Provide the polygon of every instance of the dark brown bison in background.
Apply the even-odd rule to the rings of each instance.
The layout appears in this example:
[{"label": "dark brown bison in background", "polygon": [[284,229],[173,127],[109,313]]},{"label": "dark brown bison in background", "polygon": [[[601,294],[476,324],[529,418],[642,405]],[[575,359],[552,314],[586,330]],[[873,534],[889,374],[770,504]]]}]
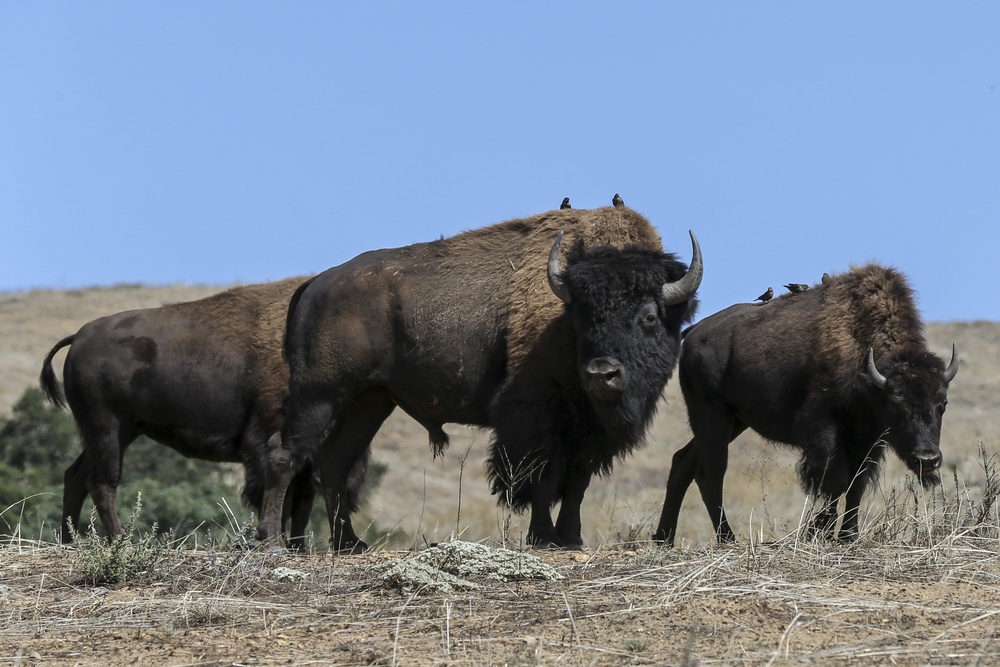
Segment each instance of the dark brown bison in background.
[{"label": "dark brown bison in background", "polygon": [[[40,384],[51,402],[65,408],[67,399],[82,436],[83,452],[65,473],[62,528],[63,542],[71,541],[68,525],[78,528],[81,508],[89,490],[106,533],[113,537],[122,532],[115,505],[124,451],[142,433],[190,458],[243,463],[246,473],[243,501],[259,509],[264,487],[267,439],[280,431],[289,374],[281,353],[287,305],[294,291],[306,278],[293,278],[278,282],[240,287],[200,300],[148,309],[128,311],[95,320],[55,345],[44,360]],[[291,486],[292,537],[303,535],[314,492],[308,469]],[[50,363],[57,350],[72,344],[64,365],[65,401]]]},{"label": "dark brown bison in background", "polygon": [[[351,515],[357,508],[348,486],[349,471],[368,456],[371,439],[397,404],[428,429],[438,451],[448,443],[441,425],[451,422],[494,428],[488,466],[494,492],[517,508],[532,507],[528,539],[532,544],[581,545],[580,505],[593,473],[609,473],[615,458],[625,456],[643,437],[657,401],[675,365],[681,326],[692,317],[703,268],[695,236],[691,269],[663,250],[660,238],[649,222],[632,210],[610,207],[593,210],[563,209],[470,231],[434,242],[369,252],[321,274],[297,290],[289,309],[285,348],[291,374],[283,457],[276,457],[264,500],[258,534],[263,540],[277,534],[280,503],[288,478],[317,451],[335,549],[365,549],[351,525]],[[551,506],[562,500],[556,525],[550,517]],[[569,252],[560,260],[560,233]]]},{"label": "dark brown bison in background", "polygon": [[691,482],[695,479],[720,541],[735,540],[723,509],[723,479],[726,471],[729,443],[749,427],[768,440],[791,445],[802,451],[798,471],[805,491],[826,500],[811,528],[831,538],[836,524],[838,499],[846,493],[846,508],[839,536],[843,541],[857,537],[858,510],[864,490],[877,472],[888,445],[926,485],[939,483],[941,421],[947,402],[947,387],[959,368],[954,348],[949,366],[926,348],[921,321],[905,276],[893,269],[871,264],[831,278],[799,294],[787,294],[766,304],[736,304],[697,323],[685,332],[679,367],[679,378],[694,438],[673,456],[662,515],[654,538],[673,545],[680,505]]}]

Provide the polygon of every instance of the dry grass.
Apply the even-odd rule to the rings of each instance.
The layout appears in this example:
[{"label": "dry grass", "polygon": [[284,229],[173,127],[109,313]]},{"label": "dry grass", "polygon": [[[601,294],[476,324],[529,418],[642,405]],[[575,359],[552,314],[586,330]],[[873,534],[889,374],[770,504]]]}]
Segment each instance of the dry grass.
[{"label": "dry grass", "polygon": [[[402,415],[394,413],[374,442],[374,457],[389,464],[389,473],[367,509],[379,527],[401,529],[404,538],[380,542],[381,551],[356,557],[300,556],[255,550],[174,548],[161,558],[154,573],[107,590],[86,585],[71,548],[21,540],[0,547],[0,664],[570,664],[1000,664],[1000,644],[993,639],[1000,611],[995,458],[1000,443],[1000,323],[929,324],[931,348],[944,356],[956,340],[964,365],[951,390],[942,443],[948,471],[942,488],[924,495],[891,456],[879,490],[865,498],[862,539],[850,547],[803,541],[798,529],[811,508],[795,481],[793,454],[747,435],[733,443],[726,492],[727,512],[741,542],[736,547],[714,547],[707,515],[695,490],[688,494],[681,516],[678,550],[660,550],[647,541],[658,519],[671,454],[689,438],[676,381],[671,381],[646,447],[619,465],[611,478],[594,480],[584,505],[584,536],[588,552],[532,551],[565,577],[556,582],[483,582],[483,590],[456,594],[422,592],[402,594],[381,584],[378,566],[452,537],[520,549],[527,518],[503,511],[489,494],[482,467],[489,433],[449,425],[453,447],[434,461],[424,432]],[[151,289],[127,286],[76,292],[35,292],[0,296],[0,413],[37,377],[41,360],[52,344],[94,317],[129,308],[194,298],[214,291],[210,288]],[[308,573],[302,580],[276,578],[278,566]]]},{"label": "dry grass", "polygon": [[222,554],[178,548],[161,557],[156,570],[110,588],[86,586],[72,548],[24,542],[0,546],[0,621],[4,628],[0,657],[15,664],[471,664],[893,664],[998,664],[1000,643],[993,640],[1000,613],[1000,525],[994,505],[981,523],[968,523],[977,507],[956,507],[951,499],[936,509],[920,498],[891,506],[880,519],[896,525],[896,539],[878,544],[869,528],[859,543],[843,546],[802,540],[799,530],[768,544],[751,539],[738,546],[667,550],[650,545],[611,545],[583,552],[531,551],[563,579],[501,582],[487,576],[475,579],[479,590],[444,593],[429,588],[401,593],[381,576],[389,564],[417,558],[411,552],[383,551],[358,556],[294,555],[278,551],[236,550]]}]

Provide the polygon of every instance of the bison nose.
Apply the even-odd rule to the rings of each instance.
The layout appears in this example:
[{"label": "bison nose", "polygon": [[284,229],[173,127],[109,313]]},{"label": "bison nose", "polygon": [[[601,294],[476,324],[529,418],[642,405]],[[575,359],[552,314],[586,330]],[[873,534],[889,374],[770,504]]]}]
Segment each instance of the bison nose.
[{"label": "bison nose", "polygon": [[940,453],[917,454],[912,457],[912,468],[920,474],[925,475],[931,474],[938,470],[942,463],[942,457]]},{"label": "bison nose", "polygon": [[585,365],[584,372],[588,391],[603,399],[609,400],[615,398],[624,391],[625,377],[625,368],[617,359],[607,357],[592,360]]}]

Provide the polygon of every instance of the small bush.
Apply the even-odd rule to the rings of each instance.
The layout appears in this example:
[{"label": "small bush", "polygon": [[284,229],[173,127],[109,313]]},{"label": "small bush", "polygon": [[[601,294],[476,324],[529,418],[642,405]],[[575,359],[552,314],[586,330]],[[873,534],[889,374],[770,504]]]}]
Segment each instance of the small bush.
[{"label": "small bush", "polygon": [[137,535],[137,542],[132,541],[142,508],[141,494],[136,497],[135,505],[129,519],[123,527],[123,533],[110,541],[105,540],[95,526],[96,512],[92,512],[89,531],[84,536],[73,530],[73,536],[76,546],[74,551],[76,564],[82,571],[84,580],[90,585],[123,583],[134,580],[142,574],[150,572],[164,554],[168,539],[157,539],[154,525],[153,530],[143,535]]}]

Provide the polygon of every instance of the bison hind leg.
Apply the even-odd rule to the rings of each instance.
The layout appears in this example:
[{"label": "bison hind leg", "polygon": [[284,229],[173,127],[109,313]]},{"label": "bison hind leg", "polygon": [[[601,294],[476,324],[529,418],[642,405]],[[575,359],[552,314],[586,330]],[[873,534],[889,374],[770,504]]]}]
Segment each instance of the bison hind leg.
[{"label": "bison hind leg", "polygon": [[65,472],[64,479],[63,511],[61,533],[61,542],[67,544],[73,541],[73,532],[79,532],[80,518],[82,507],[87,495],[86,476],[87,465],[85,460],[86,452],[84,451]]}]

